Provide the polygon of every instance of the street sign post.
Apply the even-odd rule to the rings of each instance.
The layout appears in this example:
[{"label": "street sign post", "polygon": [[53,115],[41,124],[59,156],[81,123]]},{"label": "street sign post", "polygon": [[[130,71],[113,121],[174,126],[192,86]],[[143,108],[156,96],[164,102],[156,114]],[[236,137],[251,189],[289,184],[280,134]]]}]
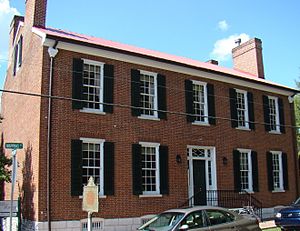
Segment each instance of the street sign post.
[{"label": "street sign post", "polygon": [[17,168],[17,163],[16,159],[17,149],[23,149],[23,143],[5,143],[5,148],[8,149],[12,149],[12,168],[11,191],[11,197],[10,214],[10,231],[12,231],[12,225],[13,207],[13,200],[14,188],[16,180]]},{"label": "street sign post", "polygon": [[5,148],[8,149],[13,149],[14,150],[19,149],[23,149],[23,143],[5,143]]}]

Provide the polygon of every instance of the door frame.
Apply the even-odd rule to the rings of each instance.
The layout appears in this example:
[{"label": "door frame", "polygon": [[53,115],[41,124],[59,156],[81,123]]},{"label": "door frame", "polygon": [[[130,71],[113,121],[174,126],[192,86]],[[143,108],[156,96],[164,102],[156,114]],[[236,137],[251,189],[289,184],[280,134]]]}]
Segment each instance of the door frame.
[{"label": "door frame", "polygon": [[[216,151],[215,147],[211,146],[204,146],[188,145],[187,147],[188,173],[187,172],[188,180],[188,197],[193,199],[189,200],[190,205],[194,205],[194,198],[193,198],[192,197],[194,193],[194,188],[193,169],[193,160],[204,160],[205,162],[205,172],[206,190],[217,190],[217,178],[216,171],[217,173],[216,164]],[[192,150],[194,149],[201,149],[205,150],[205,156],[201,157],[196,157],[192,155]],[[211,164],[210,169],[211,167],[211,179],[209,179],[209,160]],[[210,156],[208,151],[208,150],[210,150]]]}]

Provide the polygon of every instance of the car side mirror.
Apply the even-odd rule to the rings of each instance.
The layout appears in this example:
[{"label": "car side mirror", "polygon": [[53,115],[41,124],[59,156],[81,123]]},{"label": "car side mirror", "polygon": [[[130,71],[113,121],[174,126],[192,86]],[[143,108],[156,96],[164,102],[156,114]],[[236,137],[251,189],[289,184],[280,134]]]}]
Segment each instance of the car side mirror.
[{"label": "car side mirror", "polygon": [[188,230],[189,226],[186,224],[182,225],[179,229],[180,230]]}]

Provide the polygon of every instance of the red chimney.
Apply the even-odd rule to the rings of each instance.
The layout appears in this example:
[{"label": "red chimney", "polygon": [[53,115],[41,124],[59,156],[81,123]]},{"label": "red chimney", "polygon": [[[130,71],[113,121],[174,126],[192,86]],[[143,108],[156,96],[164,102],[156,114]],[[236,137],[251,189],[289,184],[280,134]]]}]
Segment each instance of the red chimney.
[{"label": "red chimney", "polygon": [[25,2],[26,6],[25,17],[25,24],[31,26],[29,27],[36,26],[41,27],[45,27],[46,17],[47,0],[26,0]]},{"label": "red chimney", "polygon": [[233,62],[234,68],[242,71],[250,73],[260,78],[265,78],[264,74],[264,70],[262,52],[262,44],[261,40],[257,38],[254,38],[232,49]]}]

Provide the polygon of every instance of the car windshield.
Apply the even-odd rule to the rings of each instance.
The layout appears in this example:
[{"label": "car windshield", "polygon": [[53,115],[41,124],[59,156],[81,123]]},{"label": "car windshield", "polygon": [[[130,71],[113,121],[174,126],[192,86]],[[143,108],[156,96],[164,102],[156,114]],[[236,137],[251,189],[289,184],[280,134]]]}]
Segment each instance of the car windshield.
[{"label": "car windshield", "polygon": [[139,230],[150,231],[169,231],[176,226],[181,219],[184,215],[184,213],[172,212],[168,212],[160,214],[152,219],[144,225],[143,226],[139,228]]}]

